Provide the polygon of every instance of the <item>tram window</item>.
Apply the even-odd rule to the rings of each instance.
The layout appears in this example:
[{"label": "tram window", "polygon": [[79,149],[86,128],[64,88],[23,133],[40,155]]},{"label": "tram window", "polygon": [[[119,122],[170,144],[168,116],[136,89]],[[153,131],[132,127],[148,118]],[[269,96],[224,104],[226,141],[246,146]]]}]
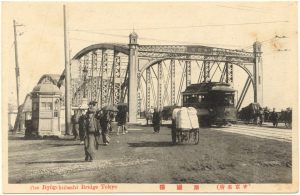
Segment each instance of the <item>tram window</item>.
[{"label": "tram window", "polygon": [[234,103],[234,101],[233,96],[229,96],[229,105],[233,105]]},{"label": "tram window", "polygon": [[198,97],[198,101],[199,103],[202,102],[202,96],[200,94]]},{"label": "tram window", "polygon": [[194,94],[193,96],[190,96],[188,102],[191,103],[197,103],[197,98]]},{"label": "tram window", "polygon": [[205,101],[205,97],[203,95],[199,95],[198,98],[198,102],[200,103]]},{"label": "tram window", "polygon": [[225,96],[224,99],[224,105],[233,105],[234,104],[233,97],[234,96],[229,95],[231,96]]}]

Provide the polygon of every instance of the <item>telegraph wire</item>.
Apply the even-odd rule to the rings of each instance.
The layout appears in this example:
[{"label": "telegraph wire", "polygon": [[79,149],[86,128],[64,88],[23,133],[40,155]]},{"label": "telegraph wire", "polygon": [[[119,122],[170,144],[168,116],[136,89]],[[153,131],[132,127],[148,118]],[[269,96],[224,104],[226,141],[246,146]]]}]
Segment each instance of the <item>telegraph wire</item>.
[{"label": "telegraph wire", "polygon": [[[237,47],[241,47],[241,45],[237,45],[223,44],[214,44],[194,42],[182,41],[170,40],[160,39],[144,37],[139,37],[140,40],[146,40],[164,42],[175,43],[186,44],[197,45],[214,46],[224,46]],[[124,38],[128,39],[128,36],[115,34],[105,33],[89,31],[80,31],[83,32],[95,34],[98,34],[108,36]],[[96,42],[94,41],[85,39],[73,38],[69,38],[75,40],[91,42]]]},{"label": "telegraph wire", "polygon": [[[275,36],[269,39],[267,39],[259,42],[262,44],[264,44],[275,39],[283,39],[288,38],[288,37],[284,35],[282,36],[275,35]],[[248,49],[252,47],[254,45],[250,45],[248,46],[241,49]]]},{"label": "telegraph wire", "polygon": [[[236,23],[218,24],[213,24],[199,25],[181,26],[176,26],[158,27],[151,27],[139,28],[135,28],[136,31],[148,30],[152,30],[171,29],[179,29],[194,28],[198,28],[215,27],[234,26],[252,25],[259,24],[264,24],[283,23],[288,23],[288,21],[286,20],[277,20],[273,21],[255,22]],[[108,31],[121,30],[125,30],[130,31],[133,29],[131,28],[113,28],[111,29],[100,29],[103,30]],[[79,31],[86,32],[90,32],[92,31],[79,29],[74,29],[70,31]]]}]

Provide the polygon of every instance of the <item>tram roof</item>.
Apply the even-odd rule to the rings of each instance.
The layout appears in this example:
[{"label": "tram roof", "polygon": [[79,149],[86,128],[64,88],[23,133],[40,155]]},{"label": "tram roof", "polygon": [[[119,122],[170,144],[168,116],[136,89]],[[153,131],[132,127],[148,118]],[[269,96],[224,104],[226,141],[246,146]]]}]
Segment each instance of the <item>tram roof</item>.
[{"label": "tram roof", "polygon": [[230,88],[230,84],[226,83],[212,82],[201,82],[203,83],[192,84],[186,88],[186,89],[183,93],[183,95],[201,94],[205,94],[212,91],[232,92],[236,91],[234,89]]}]

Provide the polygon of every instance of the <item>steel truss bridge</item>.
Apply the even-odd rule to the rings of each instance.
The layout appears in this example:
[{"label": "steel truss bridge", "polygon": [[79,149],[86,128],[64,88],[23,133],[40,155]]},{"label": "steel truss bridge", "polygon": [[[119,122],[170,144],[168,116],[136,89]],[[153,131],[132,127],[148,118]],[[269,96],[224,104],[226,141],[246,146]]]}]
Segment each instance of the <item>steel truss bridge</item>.
[{"label": "steel truss bridge", "polygon": [[[135,122],[142,112],[149,110],[152,107],[162,108],[167,105],[181,104],[181,93],[186,87],[193,83],[206,82],[213,81],[224,82],[232,84],[234,79],[233,66],[241,68],[246,73],[247,77],[245,84],[236,103],[236,107],[239,109],[244,99],[251,84],[253,87],[254,102],[262,103],[262,58],[261,45],[258,41],[253,44],[253,52],[247,52],[243,50],[239,50],[227,49],[197,45],[138,45],[138,35],[134,32],[129,35],[129,44],[111,44],[107,43],[90,45],[79,52],[73,57],[71,67],[71,86],[72,106],[79,106],[84,98],[98,101],[98,107],[100,108],[108,104],[129,103],[129,122]],[[63,73],[60,80],[62,81],[65,73]]]}]

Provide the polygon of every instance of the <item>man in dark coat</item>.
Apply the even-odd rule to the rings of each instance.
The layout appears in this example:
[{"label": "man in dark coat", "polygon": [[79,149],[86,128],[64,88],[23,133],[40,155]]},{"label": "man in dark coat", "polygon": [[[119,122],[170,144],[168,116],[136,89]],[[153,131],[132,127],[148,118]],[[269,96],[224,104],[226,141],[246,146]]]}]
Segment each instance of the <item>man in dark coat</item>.
[{"label": "man in dark coat", "polygon": [[160,114],[157,109],[154,109],[154,111],[152,121],[154,129],[154,133],[159,133],[160,129],[161,118]]},{"label": "man in dark coat", "polygon": [[93,161],[95,158],[95,152],[98,148],[97,137],[97,132],[99,132],[97,121],[97,120],[95,117],[95,112],[97,112],[93,109],[89,109],[87,113],[86,124],[86,130],[84,142],[85,156],[85,161]]},{"label": "man in dark coat", "polygon": [[80,143],[80,144],[84,144],[85,130],[86,126],[85,122],[86,124],[86,118],[87,118],[86,114],[84,110],[82,110],[81,116],[79,118],[79,137],[81,142]]},{"label": "man in dark coat", "polygon": [[273,108],[273,112],[271,114],[271,118],[273,125],[273,127],[277,127],[278,125],[278,115],[275,111],[275,108]]},{"label": "man in dark coat", "polygon": [[116,116],[116,120],[118,124],[117,135],[119,135],[120,128],[121,130],[122,128],[122,134],[124,135],[126,133],[126,129],[125,126],[127,118],[127,114],[126,110],[119,109],[119,110]]}]

